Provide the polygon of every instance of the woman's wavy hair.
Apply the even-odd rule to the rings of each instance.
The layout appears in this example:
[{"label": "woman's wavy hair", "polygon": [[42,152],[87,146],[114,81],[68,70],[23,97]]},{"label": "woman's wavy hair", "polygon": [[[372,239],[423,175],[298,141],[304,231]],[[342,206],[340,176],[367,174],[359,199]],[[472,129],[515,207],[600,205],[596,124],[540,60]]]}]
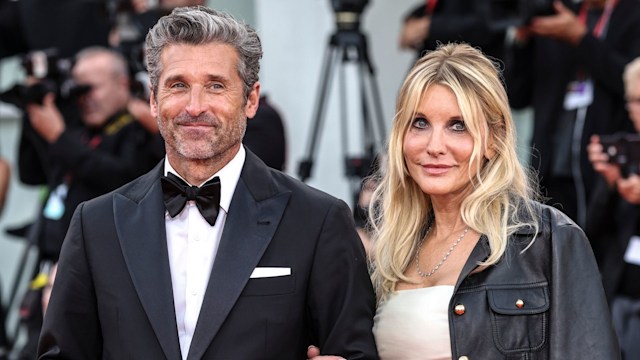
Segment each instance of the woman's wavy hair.
[{"label": "woman's wavy hair", "polygon": [[145,49],[147,68],[153,93],[157,95],[159,77],[163,69],[160,59],[162,52],[167,46],[178,44],[198,45],[214,43],[228,44],[235,48],[239,57],[237,70],[244,84],[244,94],[246,99],[253,85],[259,80],[260,60],[263,54],[260,40],[255,30],[249,26],[239,22],[226,13],[213,10],[203,6],[183,7],[174,9],[171,14],[162,17],[146,36]]},{"label": "woman's wavy hair", "polygon": [[425,232],[427,224],[434,216],[430,199],[410,176],[403,153],[404,138],[411,125],[422,97],[431,85],[440,85],[449,88],[455,95],[466,126],[474,142],[470,164],[477,163],[477,171],[468,174],[472,188],[461,204],[461,215],[464,222],[471,228],[487,237],[491,250],[490,256],[481,264],[487,266],[497,263],[505,252],[508,237],[518,229],[524,227],[538,228],[533,216],[530,199],[538,197],[530,183],[534,177],[527,173],[517,158],[514,126],[504,85],[497,65],[476,49],[466,44],[445,44],[426,54],[417,61],[402,85],[397,101],[396,112],[388,142],[387,164],[377,176],[378,186],[374,192],[369,211],[375,247],[372,278],[379,300],[383,300],[395,287],[399,281],[412,282],[404,274],[416,250],[416,246]]}]

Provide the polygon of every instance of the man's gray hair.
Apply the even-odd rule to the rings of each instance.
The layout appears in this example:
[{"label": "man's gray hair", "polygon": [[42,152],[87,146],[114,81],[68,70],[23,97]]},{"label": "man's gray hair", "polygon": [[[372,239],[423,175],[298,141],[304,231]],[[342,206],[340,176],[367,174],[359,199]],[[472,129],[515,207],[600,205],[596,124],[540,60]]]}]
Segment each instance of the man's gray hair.
[{"label": "man's gray hair", "polygon": [[153,93],[157,94],[159,78],[162,71],[160,56],[165,47],[176,44],[199,45],[214,43],[221,43],[233,46],[236,50],[239,56],[237,71],[244,83],[245,98],[247,97],[253,85],[258,81],[262,51],[261,42],[255,30],[249,26],[238,21],[228,14],[201,6],[194,7],[182,7],[174,9],[171,14],[163,17],[150,30],[146,37],[146,61]]},{"label": "man's gray hair", "polygon": [[106,47],[100,46],[91,46],[81,50],[76,54],[74,59],[74,63],[96,56],[110,56],[112,59],[110,63],[112,69],[110,69],[114,76],[129,79],[128,63],[125,57],[119,52],[115,50]]}]

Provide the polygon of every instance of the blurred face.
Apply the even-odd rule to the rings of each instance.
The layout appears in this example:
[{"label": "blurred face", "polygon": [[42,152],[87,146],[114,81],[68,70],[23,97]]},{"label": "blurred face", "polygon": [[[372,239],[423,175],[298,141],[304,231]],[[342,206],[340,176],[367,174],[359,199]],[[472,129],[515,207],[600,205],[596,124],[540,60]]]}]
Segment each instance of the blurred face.
[{"label": "blurred face", "polygon": [[113,58],[106,54],[96,54],[79,60],[72,70],[73,78],[78,84],[91,86],[91,90],[86,94],[80,97],[79,104],[84,123],[90,127],[99,127],[104,125],[109,118],[125,108],[129,99],[129,91],[127,79],[123,75],[118,76],[113,69]]},{"label": "blurred face", "polygon": [[163,8],[168,9],[172,9],[178,7],[189,6],[204,5],[205,1],[203,0],[161,0],[159,5]]},{"label": "blurred face", "polygon": [[230,45],[217,43],[202,45],[171,45],[164,49],[161,56],[162,70],[160,75],[157,94],[152,94],[150,103],[153,116],[157,118],[160,131],[165,141],[168,159],[183,160],[213,160],[223,162],[229,161],[238,151],[246,126],[247,117],[253,117],[257,109],[259,93],[259,82],[254,85],[246,101],[244,97],[243,83],[237,71],[238,56],[236,50]]},{"label": "blurred face", "polygon": [[417,111],[404,138],[403,147],[404,158],[411,178],[417,183],[424,193],[430,195],[433,200],[462,196],[470,189],[469,168],[474,142],[465,125],[454,93],[447,87],[439,85],[432,85],[428,89],[419,103]]},{"label": "blurred face", "polygon": [[605,6],[606,2],[606,0],[586,0],[586,3],[592,8],[602,8]]},{"label": "blurred face", "polygon": [[640,133],[640,77],[634,81],[636,82],[630,88],[627,94],[627,109],[630,117],[633,123],[635,130]]}]

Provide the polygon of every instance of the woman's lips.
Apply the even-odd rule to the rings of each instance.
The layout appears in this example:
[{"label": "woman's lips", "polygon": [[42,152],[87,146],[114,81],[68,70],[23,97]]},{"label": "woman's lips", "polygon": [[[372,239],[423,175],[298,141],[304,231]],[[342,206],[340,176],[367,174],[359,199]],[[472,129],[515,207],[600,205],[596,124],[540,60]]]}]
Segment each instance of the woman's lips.
[{"label": "woman's lips", "polygon": [[448,172],[452,167],[453,166],[445,165],[422,165],[423,168],[427,174],[436,175],[440,175]]}]

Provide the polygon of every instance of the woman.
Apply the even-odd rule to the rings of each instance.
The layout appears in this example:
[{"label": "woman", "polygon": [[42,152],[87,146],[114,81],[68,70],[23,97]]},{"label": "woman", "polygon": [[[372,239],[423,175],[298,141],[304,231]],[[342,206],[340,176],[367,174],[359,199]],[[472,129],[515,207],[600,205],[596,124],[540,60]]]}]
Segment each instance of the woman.
[{"label": "woman", "polygon": [[516,156],[514,129],[507,98],[497,67],[479,51],[465,44],[448,44],[428,53],[416,63],[401,88],[389,143],[387,168],[374,195],[370,211],[374,228],[375,262],[372,277],[379,301],[374,329],[381,359],[613,359],[620,357],[597,267],[585,235],[570,219],[557,210],[533,201],[534,191]]}]

